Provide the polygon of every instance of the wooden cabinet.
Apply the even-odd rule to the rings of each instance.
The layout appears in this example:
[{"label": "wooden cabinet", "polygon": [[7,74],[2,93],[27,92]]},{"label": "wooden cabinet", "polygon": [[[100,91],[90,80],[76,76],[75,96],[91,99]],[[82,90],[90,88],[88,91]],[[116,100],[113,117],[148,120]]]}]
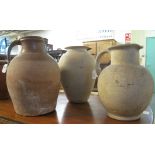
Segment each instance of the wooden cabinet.
[{"label": "wooden cabinet", "polygon": [[111,40],[105,40],[97,41],[97,55],[100,51],[101,52],[112,46],[116,45],[117,42],[115,40],[109,39]]},{"label": "wooden cabinet", "polygon": [[[97,57],[100,53],[101,52],[107,50],[108,48],[117,44],[116,40],[112,39],[107,39],[109,40],[101,40],[91,41],[83,42],[83,45],[86,46],[90,47],[92,49],[88,51],[91,53],[89,54],[92,54],[96,60],[96,55]],[[101,70],[108,66],[108,64],[109,66],[111,62],[111,58],[110,53],[106,52],[100,57],[99,55],[98,60],[98,61],[100,65]],[[93,91],[97,91],[97,83],[98,79],[96,79],[95,84]]]},{"label": "wooden cabinet", "polygon": [[97,52],[96,54],[97,50],[97,42],[85,42],[84,45],[85,46],[92,48],[89,50],[90,54],[95,55],[96,57]]},{"label": "wooden cabinet", "polygon": [[[101,52],[112,46],[116,45],[117,43],[117,41],[113,39],[109,39],[107,40],[101,40],[91,41],[83,42],[83,45],[86,46],[90,47],[92,49],[88,51],[95,57]],[[110,55],[106,53],[106,55],[103,55],[100,60],[101,63],[108,62],[109,62],[110,58]]]}]

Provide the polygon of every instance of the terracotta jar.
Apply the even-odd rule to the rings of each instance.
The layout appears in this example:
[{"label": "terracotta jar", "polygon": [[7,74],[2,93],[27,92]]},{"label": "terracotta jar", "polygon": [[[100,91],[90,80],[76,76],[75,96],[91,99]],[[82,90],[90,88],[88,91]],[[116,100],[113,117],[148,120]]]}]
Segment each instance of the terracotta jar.
[{"label": "terracotta jar", "polygon": [[135,120],[139,119],[142,113],[147,107],[149,104],[153,94],[153,89],[154,85],[152,76],[151,75],[144,67],[139,65],[139,51],[142,47],[136,44],[125,44],[123,45],[119,45],[109,48],[109,50],[111,54],[111,65],[105,68],[101,73],[98,79],[98,86],[99,96],[104,106],[107,111],[109,117],[119,120],[124,120],[126,121],[131,120]]},{"label": "terracotta jar", "polygon": [[7,60],[0,60],[0,99],[8,99],[9,97],[9,95],[6,84],[6,72],[3,72],[3,67],[6,63],[7,65]]},{"label": "terracotta jar", "polygon": [[54,111],[56,106],[57,100],[60,84],[60,73],[59,68],[57,64],[52,57],[47,54],[45,42],[43,38],[36,36],[27,36],[15,41],[11,43],[10,47],[8,49],[8,58],[9,60],[11,49],[16,45],[21,45],[22,47],[21,53],[12,60],[9,65],[7,71],[7,85],[9,93],[13,103],[14,108],[17,114],[28,116],[35,116],[45,114]]},{"label": "terracotta jar", "polygon": [[64,54],[62,56],[59,61],[59,65],[61,72],[61,82],[67,97],[70,102],[78,103],[87,102],[87,101],[94,86],[95,78],[96,80],[95,62],[94,58],[86,51],[90,48],[83,46],[72,46],[66,48],[67,52]]}]

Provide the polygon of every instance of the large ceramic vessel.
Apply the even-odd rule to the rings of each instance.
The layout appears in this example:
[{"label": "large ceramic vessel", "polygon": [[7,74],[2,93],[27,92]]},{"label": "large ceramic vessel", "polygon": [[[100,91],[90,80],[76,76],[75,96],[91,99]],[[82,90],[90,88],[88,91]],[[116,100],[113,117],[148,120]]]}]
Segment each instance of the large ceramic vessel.
[{"label": "large ceramic vessel", "polygon": [[16,45],[21,45],[22,47],[21,53],[12,60],[9,65],[7,71],[7,85],[9,93],[13,103],[14,108],[17,113],[21,115],[28,116],[35,116],[45,114],[54,111],[56,106],[59,89],[60,83],[60,73],[59,68],[57,64],[52,57],[47,54],[46,49],[45,42],[44,38],[39,37],[35,36],[27,36],[13,42],[8,49],[8,58],[9,60],[11,49]]},{"label": "large ceramic vessel", "polygon": [[139,51],[142,47],[136,44],[127,44],[123,45],[119,45],[109,48],[109,50],[111,54],[111,65],[105,68],[101,73],[98,80],[98,86],[99,96],[104,106],[107,111],[109,117],[120,120],[135,120],[139,119],[142,113],[147,107],[149,104],[153,94],[153,89],[154,85],[152,77],[148,71],[142,66],[139,65]]},{"label": "large ceramic vessel", "polygon": [[62,84],[67,97],[70,102],[78,103],[87,102],[87,101],[94,86],[94,83],[96,78],[95,63],[95,59],[87,52],[88,48],[89,47],[81,46],[70,46],[72,47],[67,47],[67,52],[60,57],[59,65],[61,72],[61,82]]}]

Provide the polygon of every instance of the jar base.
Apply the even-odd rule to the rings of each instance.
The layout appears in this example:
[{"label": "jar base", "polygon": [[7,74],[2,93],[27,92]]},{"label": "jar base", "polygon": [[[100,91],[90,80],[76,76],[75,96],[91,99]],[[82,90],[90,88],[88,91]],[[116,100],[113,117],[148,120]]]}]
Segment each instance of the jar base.
[{"label": "jar base", "polygon": [[22,112],[15,110],[15,112],[19,115],[26,117],[33,117],[38,116],[47,115],[53,112],[55,112],[55,109],[52,108],[52,109],[47,110],[43,112],[30,113],[28,112]]},{"label": "jar base", "polygon": [[129,117],[120,116],[109,113],[108,114],[108,115],[110,118],[122,121],[134,121],[140,119],[141,115]]}]

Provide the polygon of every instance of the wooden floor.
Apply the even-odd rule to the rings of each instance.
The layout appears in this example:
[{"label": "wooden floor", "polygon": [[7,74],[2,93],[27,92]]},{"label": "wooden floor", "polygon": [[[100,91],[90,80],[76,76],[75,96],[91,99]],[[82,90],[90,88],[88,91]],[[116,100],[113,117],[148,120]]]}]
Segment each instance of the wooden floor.
[{"label": "wooden floor", "polygon": [[123,121],[119,121],[112,119],[108,117],[104,108],[99,99],[97,94],[92,93],[88,101],[88,103],[79,104],[69,103],[64,93],[60,91],[57,104],[56,111],[42,116],[28,117],[21,116],[15,113],[11,100],[1,100],[0,103],[0,119],[2,119],[4,123],[9,124],[13,123],[38,124],[149,124],[153,123],[153,115],[152,110],[150,107],[145,111],[144,112],[139,120],[135,121],[127,121],[129,122]]}]

